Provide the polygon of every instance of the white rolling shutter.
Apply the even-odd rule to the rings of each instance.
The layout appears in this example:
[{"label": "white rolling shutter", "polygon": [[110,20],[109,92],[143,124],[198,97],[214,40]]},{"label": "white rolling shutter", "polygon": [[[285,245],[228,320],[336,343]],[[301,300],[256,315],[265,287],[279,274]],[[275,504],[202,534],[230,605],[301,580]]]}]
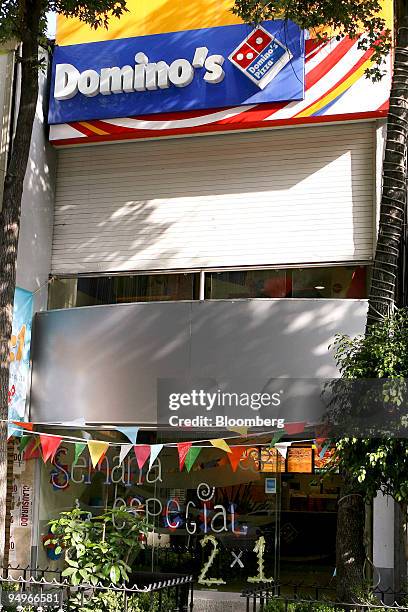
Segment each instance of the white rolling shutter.
[{"label": "white rolling shutter", "polygon": [[371,122],[210,136],[134,142],[66,149],[59,152],[52,272],[60,273],[193,268],[366,260],[373,256],[374,173],[374,126]]}]

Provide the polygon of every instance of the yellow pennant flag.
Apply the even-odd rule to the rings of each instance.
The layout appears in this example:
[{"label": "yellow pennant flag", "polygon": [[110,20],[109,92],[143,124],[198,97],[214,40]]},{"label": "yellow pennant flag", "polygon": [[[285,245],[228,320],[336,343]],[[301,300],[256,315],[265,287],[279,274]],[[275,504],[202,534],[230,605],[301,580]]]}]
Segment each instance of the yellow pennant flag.
[{"label": "yellow pennant flag", "polygon": [[98,464],[104,457],[106,453],[109,446],[109,442],[89,440],[87,443],[93,467],[95,468]]},{"label": "yellow pennant flag", "polygon": [[243,436],[245,436],[248,432],[248,428],[246,427],[230,427],[229,430],[235,433],[237,433]]},{"label": "yellow pennant flag", "polygon": [[215,447],[228,453],[232,453],[231,449],[225,441],[224,439],[212,439],[214,440],[210,440],[211,444]]}]

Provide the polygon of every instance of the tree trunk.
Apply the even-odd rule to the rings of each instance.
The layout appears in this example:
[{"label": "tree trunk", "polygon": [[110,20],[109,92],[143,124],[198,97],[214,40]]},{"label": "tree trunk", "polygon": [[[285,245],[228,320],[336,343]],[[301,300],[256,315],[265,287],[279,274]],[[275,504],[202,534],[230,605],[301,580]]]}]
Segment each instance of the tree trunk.
[{"label": "tree trunk", "polygon": [[406,204],[407,180],[406,164],[408,129],[408,16],[406,2],[397,35],[390,102],[387,124],[387,134],[383,167],[383,183],[378,237],[369,298],[369,305],[366,331],[374,323],[391,313],[394,305],[400,243],[402,238]]},{"label": "tree trunk", "polygon": [[[35,114],[38,95],[38,42],[41,6],[40,0],[27,0],[22,7],[25,29],[22,37],[21,70],[21,92],[18,115],[9,164],[5,178],[2,208],[0,215],[0,419],[8,419],[9,364],[8,357],[11,333],[16,274],[16,268],[23,187],[29,155],[32,130]],[[6,535],[6,525],[7,473],[7,425],[3,421],[0,425],[0,563],[4,568],[8,563],[8,552],[3,544],[9,539]]]},{"label": "tree trunk", "polygon": [[353,487],[346,484],[343,489],[338,506],[336,546],[336,563],[337,595],[338,601],[346,603],[356,601],[364,585],[364,567],[365,555],[364,538],[365,516],[365,503],[362,495],[353,491]]}]

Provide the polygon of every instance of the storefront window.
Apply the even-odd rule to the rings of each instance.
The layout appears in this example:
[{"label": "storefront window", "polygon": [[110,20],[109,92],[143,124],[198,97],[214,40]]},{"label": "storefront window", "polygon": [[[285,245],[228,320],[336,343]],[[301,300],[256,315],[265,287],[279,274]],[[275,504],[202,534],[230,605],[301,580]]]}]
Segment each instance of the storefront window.
[{"label": "storefront window", "polygon": [[[186,468],[180,471],[176,446],[165,446],[150,468],[148,464],[139,470],[133,451],[119,464],[119,448],[113,447],[95,470],[86,451],[73,466],[73,444],[63,444],[56,454],[53,465],[41,464],[41,481],[38,565],[45,568],[52,561],[62,567],[62,558],[55,558],[54,551],[41,544],[47,541],[48,521],[57,518],[61,512],[78,507],[96,516],[106,508],[124,506],[149,520],[150,531],[131,570],[163,573],[194,574],[198,588],[212,588],[238,592],[254,583],[278,579],[281,569],[288,580],[300,571],[314,573],[318,567],[326,576],[331,576],[335,562],[336,510],[341,481],[336,475],[319,478],[317,461],[322,468],[325,459],[316,454],[311,444],[293,446],[285,459],[273,448],[258,443],[240,448],[235,466],[225,452],[204,445],[189,472]],[[141,442],[163,442],[170,439],[155,432]],[[215,547],[217,551],[213,564],[204,569]]]}]

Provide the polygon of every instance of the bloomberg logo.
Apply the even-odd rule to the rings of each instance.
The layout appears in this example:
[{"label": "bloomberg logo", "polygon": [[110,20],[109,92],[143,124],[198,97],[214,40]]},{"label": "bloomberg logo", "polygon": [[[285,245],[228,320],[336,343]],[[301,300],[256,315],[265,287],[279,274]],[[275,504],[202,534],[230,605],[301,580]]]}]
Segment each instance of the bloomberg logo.
[{"label": "bloomberg logo", "polygon": [[298,100],[304,98],[304,36],[298,26],[290,22],[268,21],[252,29],[245,25],[227,26],[68,46],[57,46],[54,52],[49,120],[51,124],[92,119],[99,119],[216,108],[249,104]]}]

